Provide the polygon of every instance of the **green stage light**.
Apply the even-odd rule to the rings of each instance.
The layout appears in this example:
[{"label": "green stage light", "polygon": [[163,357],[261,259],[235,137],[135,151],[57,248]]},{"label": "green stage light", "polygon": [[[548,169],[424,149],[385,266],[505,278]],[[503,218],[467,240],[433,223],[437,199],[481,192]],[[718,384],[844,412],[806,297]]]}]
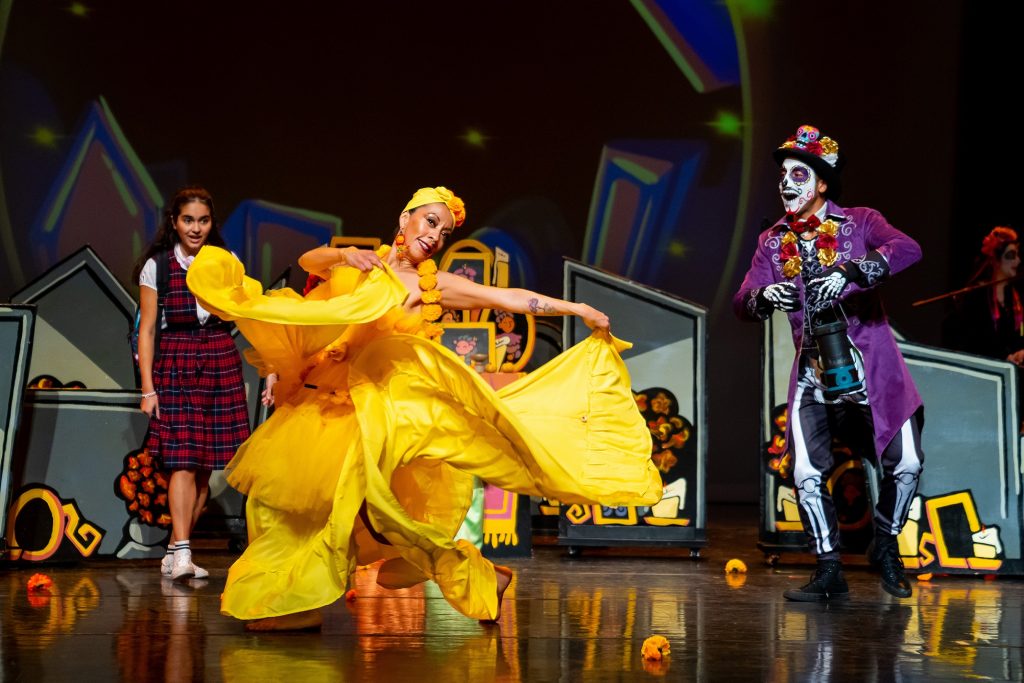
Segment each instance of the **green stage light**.
[{"label": "green stage light", "polygon": [[719,134],[731,137],[739,137],[742,125],[741,119],[734,114],[727,112],[719,112],[715,120],[709,123]]},{"label": "green stage light", "polygon": [[475,147],[484,148],[486,142],[489,138],[483,134],[483,132],[474,128],[469,128],[460,138],[469,145]]},{"label": "green stage light", "polygon": [[56,148],[58,136],[53,130],[44,126],[37,126],[29,136],[39,147]]}]

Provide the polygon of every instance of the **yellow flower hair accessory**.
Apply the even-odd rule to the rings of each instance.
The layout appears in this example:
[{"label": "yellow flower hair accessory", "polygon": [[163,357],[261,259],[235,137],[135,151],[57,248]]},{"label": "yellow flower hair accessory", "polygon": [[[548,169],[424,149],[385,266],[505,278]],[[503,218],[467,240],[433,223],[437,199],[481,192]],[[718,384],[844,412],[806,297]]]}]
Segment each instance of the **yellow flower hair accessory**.
[{"label": "yellow flower hair accessory", "polygon": [[404,208],[403,212],[412,210],[424,205],[434,203],[444,203],[452,214],[454,228],[462,225],[466,216],[465,204],[462,199],[444,186],[432,187],[418,189]]}]

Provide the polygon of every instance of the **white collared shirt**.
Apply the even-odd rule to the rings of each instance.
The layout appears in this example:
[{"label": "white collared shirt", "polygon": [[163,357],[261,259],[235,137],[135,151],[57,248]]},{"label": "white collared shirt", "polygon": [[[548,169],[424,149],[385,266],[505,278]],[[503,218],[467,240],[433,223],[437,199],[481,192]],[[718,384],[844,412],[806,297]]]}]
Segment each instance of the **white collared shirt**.
[{"label": "white collared shirt", "polygon": [[[154,259],[150,257],[144,265],[140,273],[139,280],[139,285],[147,287],[155,291],[158,291],[156,280],[156,263]],[[176,243],[173,250],[175,258],[182,269],[187,271],[195,257],[185,254],[181,247],[180,243]],[[198,320],[201,325],[205,324],[210,317],[210,313],[206,310],[196,300],[196,309]],[[161,320],[161,329],[167,328],[166,317],[164,314]]]}]

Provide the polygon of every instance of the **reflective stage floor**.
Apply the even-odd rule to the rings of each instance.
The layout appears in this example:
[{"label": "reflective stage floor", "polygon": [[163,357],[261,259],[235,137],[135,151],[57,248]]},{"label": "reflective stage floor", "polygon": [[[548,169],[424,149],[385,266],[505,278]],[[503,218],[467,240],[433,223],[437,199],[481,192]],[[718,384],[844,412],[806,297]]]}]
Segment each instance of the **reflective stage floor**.
[{"label": "reflective stage floor", "polygon": [[[901,601],[882,593],[875,575],[862,565],[847,568],[852,600],[839,606],[787,603],[781,593],[806,581],[811,564],[768,567],[756,547],[756,508],[710,509],[709,545],[697,561],[678,551],[616,553],[589,550],[576,559],[554,546],[536,548],[533,558],[507,562],[517,571],[498,625],[482,625],[453,611],[432,585],[393,593],[374,587],[372,569],[359,572],[356,601],[328,607],[322,633],[249,634],[239,622],[219,615],[218,602],[232,554],[216,549],[197,549],[196,560],[211,570],[211,579],[181,585],[159,578],[157,562],[100,561],[69,567],[7,568],[0,577],[1,648],[3,681],[222,681],[300,683],[307,681],[500,681],[765,680],[776,681],[1021,680],[1024,583],[1020,579],[942,578],[914,583],[914,597]],[[644,639],[657,633],[671,642],[671,655],[661,662],[643,662],[640,652]],[[25,586],[35,571],[53,579],[51,595],[29,594]],[[736,556],[750,567],[747,575],[725,575],[724,564]]]}]

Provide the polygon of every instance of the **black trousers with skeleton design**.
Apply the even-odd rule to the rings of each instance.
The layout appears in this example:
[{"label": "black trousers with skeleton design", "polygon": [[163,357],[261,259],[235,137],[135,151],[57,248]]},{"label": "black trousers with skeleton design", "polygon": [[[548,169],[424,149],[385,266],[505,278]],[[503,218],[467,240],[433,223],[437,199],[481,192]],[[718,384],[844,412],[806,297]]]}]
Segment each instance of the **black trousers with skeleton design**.
[{"label": "black trousers with skeleton design", "polygon": [[[797,385],[793,413],[788,420],[794,461],[794,479],[802,523],[811,538],[814,552],[829,559],[837,559],[840,539],[835,505],[827,487],[827,477],[834,464],[832,445],[833,436],[842,433],[860,433],[865,444],[872,443],[873,426],[870,407],[861,393],[861,403],[855,398],[837,403],[824,403],[820,388],[803,372]],[[906,521],[918,484],[924,458],[921,448],[920,426],[916,415],[911,416],[877,459],[883,474],[874,515],[876,534],[898,535]],[[803,362],[801,370],[807,370]]]}]

